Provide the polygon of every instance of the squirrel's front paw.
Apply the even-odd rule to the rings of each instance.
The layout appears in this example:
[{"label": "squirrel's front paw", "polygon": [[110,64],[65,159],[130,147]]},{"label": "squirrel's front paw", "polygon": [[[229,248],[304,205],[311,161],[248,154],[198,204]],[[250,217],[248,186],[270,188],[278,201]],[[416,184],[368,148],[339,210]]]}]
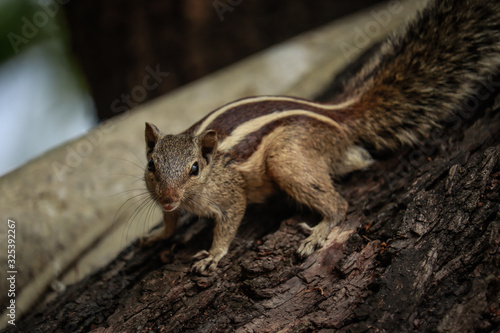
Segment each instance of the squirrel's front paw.
[{"label": "squirrel's front paw", "polygon": [[206,250],[202,250],[195,255],[193,257],[194,260],[198,260],[192,265],[192,270],[198,273],[202,274],[206,274],[211,271],[215,270],[220,259],[212,255],[208,252]]}]

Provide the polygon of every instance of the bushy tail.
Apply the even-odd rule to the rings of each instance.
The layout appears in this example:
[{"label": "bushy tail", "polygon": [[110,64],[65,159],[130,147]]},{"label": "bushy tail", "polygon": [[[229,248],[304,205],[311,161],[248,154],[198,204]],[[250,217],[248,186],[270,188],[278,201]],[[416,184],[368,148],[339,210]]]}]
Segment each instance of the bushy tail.
[{"label": "bushy tail", "polygon": [[499,86],[500,82],[495,82],[495,76],[500,73],[500,1],[482,0],[438,0],[433,2],[412,21],[402,33],[394,35],[381,45],[378,53],[346,86],[344,99],[352,99],[355,95],[358,100],[351,108],[347,121],[353,131],[355,139],[372,145],[376,148],[394,149],[401,144],[413,143],[455,112],[461,112],[464,116],[471,115],[478,107],[478,103],[490,97]]}]

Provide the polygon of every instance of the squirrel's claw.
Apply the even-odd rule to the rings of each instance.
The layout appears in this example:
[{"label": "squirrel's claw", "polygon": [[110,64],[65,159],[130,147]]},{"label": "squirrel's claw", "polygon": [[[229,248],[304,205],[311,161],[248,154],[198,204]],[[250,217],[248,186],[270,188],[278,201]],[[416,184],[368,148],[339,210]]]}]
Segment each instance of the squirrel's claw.
[{"label": "squirrel's claw", "polygon": [[312,228],[302,222],[299,226],[304,233],[309,233],[309,235],[306,239],[301,242],[297,250],[297,254],[302,258],[308,257],[310,255],[318,248],[323,247],[330,231],[326,224],[322,223],[318,224],[316,227]]},{"label": "squirrel's claw", "polygon": [[301,242],[296,252],[302,258],[308,257],[310,255],[318,248],[322,246],[321,245],[319,241],[314,239],[310,239],[313,238],[310,236]]},{"label": "squirrel's claw", "polygon": [[198,261],[193,263],[192,268],[193,271],[200,274],[206,274],[209,272],[214,271],[217,267],[217,265],[221,258],[217,258],[205,250],[202,250],[195,255],[194,254],[193,259]]}]

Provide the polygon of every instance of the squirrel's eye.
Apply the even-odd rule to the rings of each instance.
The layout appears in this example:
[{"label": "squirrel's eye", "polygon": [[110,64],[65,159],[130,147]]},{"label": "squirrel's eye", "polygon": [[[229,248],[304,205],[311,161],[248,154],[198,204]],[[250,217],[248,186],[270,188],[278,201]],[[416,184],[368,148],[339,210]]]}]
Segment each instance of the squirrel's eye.
[{"label": "squirrel's eye", "polygon": [[199,169],[198,162],[195,162],[192,166],[190,172],[190,176],[197,176],[199,172]]},{"label": "squirrel's eye", "polygon": [[155,170],[155,165],[153,160],[152,157],[149,161],[147,166],[149,171],[151,172],[155,172],[156,168]]}]

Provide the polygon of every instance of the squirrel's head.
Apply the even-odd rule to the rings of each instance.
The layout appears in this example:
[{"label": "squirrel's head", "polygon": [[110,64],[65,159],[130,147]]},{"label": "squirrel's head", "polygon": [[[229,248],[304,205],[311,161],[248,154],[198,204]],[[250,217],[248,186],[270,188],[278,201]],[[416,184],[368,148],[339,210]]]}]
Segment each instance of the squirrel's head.
[{"label": "squirrel's head", "polygon": [[181,205],[183,200],[187,200],[198,193],[206,181],[217,149],[217,136],[215,131],[206,131],[197,136],[183,134],[179,135],[163,135],[154,124],[146,123],[145,137],[146,141],[147,163],[145,171],[145,181],[148,189],[154,196],[164,211],[173,211]]}]

